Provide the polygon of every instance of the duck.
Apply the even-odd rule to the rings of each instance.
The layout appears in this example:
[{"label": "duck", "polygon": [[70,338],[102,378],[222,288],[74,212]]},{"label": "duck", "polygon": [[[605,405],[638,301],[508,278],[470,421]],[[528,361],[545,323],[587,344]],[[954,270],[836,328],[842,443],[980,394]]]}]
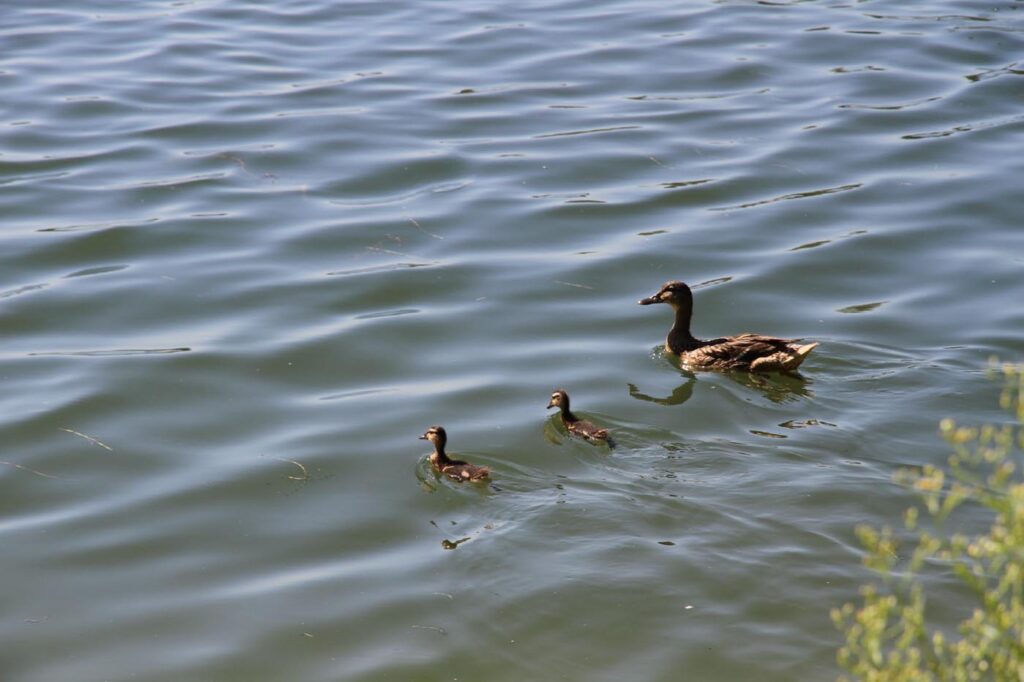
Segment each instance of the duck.
[{"label": "duck", "polygon": [[603,428],[599,428],[589,421],[583,420],[570,411],[570,399],[568,393],[563,389],[556,389],[551,396],[547,408],[559,407],[561,419],[568,432],[591,442],[611,442],[608,430]]},{"label": "duck", "polygon": [[472,465],[464,461],[451,459],[445,452],[447,437],[446,430],[441,426],[430,426],[419,439],[430,441],[434,446],[434,451],[429,457],[430,463],[435,470],[453,480],[460,482],[477,482],[487,480],[490,475],[490,468],[483,466]]},{"label": "duck", "polygon": [[666,338],[665,347],[669,353],[679,355],[682,362],[691,368],[701,370],[745,370],[751,372],[793,371],[797,369],[813,349],[818,346],[818,342],[804,343],[802,339],[785,339],[749,333],[708,340],[697,339],[689,332],[693,308],[693,296],[690,287],[682,281],[674,280],[665,283],[656,294],[638,301],[640,305],[666,303],[674,309],[675,321]]}]

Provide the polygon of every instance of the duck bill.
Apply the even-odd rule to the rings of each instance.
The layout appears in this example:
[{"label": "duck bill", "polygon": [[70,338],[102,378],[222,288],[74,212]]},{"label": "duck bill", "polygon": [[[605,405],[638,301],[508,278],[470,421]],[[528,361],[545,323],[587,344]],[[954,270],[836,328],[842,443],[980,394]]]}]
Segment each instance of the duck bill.
[{"label": "duck bill", "polygon": [[421,440],[426,440],[428,439],[426,434],[424,434],[420,436],[417,438]]},{"label": "duck bill", "polygon": [[556,405],[553,401],[549,401],[549,402],[546,409],[549,409],[553,407],[556,407]]},{"label": "duck bill", "polygon": [[637,304],[644,305],[648,305],[655,304],[663,302],[657,293],[655,295],[639,300]]}]

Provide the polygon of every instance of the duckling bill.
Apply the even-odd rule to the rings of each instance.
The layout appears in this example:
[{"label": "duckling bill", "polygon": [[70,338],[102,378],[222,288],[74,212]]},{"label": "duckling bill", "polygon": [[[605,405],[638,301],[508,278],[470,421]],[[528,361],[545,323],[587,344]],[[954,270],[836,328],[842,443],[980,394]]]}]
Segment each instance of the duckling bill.
[{"label": "duckling bill", "polygon": [[560,416],[563,423],[569,433],[583,438],[591,442],[607,442],[611,444],[608,430],[596,427],[592,422],[581,419],[571,412],[569,396],[564,389],[557,389],[552,394],[547,409],[554,407],[560,408]]},{"label": "duckling bill", "polygon": [[473,465],[463,461],[450,459],[445,451],[447,436],[445,429],[440,426],[430,426],[419,439],[427,440],[434,444],[434,451],[429,457],[432,467],[437,471],[458,482],[477,482],[485,480],[491,475],[488,467]]},{"label": "duckling bill", "polygon": [[796,370],[818,343],[803,343],[801,339],[786,339],[747,333],[735,336],[706,340],[697,339],[690,332],[693,304],[692,290],[682,281],[668,281],[655,295],[639,300],[640,305],[666,303],[673,308],[675,315],[674,323],[667,336],[665,346],[668,352],[679,355],[682,362],[695,369],[744,370],[754,372],[789,371]]}]

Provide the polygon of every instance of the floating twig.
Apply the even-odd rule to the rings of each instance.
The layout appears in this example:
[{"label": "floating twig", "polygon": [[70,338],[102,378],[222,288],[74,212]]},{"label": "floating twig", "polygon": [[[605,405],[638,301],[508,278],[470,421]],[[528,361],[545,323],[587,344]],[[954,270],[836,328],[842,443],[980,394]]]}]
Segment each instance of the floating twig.
[{"label": "floating twig", "polygon": [[0,461],[0,464],[8,465],[18,469],[20,469],[45,478],[49,478],[54,479],[59,477],[47,474],[30,468],[19,464],[7,461]]},{"label": "floating twig", "polygon": [[441,236],[428,231],[424,228],[414,218],[410,217],[408,219],[413,225],[426,234],[434,238],[439,240],[443,240],[445,238]]},{"label": "floating twig", "polygon": [[304,481],[309,479],[308,471],[304,465],[297,461],[283,458],[273,457],[277,461],[294,464],[302,471],[302,477],[290,475],[286,477],[292,480]]},{"label": "floating twig", "polygon": [[448,550],[452,550],[456,549],[460,545],[470,540],[472,538],[467,536],[454,541],[446,539],[443,539],[441,543],[443,549]]},{"label": "floating twig", "polygon": [[562,284],[568,286],[584,289],[591,290],[595,289],[593,287],[581,284],[558,280],[552,280],[556,283]]},{"label": "floating twig", "polygon": [[383,248],[376,246],[367,246],[366,249],[370,251],[385,253],[396,255],[416,260],[418,259],[416,257],[409,254],[388,249]]},{"label": "floating twig", "polygon": [[216,156],[218,158],[234,162],[239,166],[242,171],[249,175],[253,176],[256,175],[249,170],[244,160],[237,156],[227,153],[223,153]]},{"label": "floating twig", "polygon": [[95,445],[103,448],[113,453],[113,448],[93,437],[66,427],[59,427],[59,430],[67,432],[80,437]]}]

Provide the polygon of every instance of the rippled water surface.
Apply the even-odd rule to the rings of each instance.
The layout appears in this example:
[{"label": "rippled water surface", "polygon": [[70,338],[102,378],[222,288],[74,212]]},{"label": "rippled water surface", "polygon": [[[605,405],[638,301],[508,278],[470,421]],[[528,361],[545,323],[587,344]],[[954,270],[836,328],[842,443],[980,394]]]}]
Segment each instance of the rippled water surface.
[{"label": "rippled water surface", "polygon": [[[981,373],[989,356],[1020,358],[1023,320],[1024,2],[771,2],[302,2],[69,0],[58,3],[9,3],[0,13],[0,575],[0,678],[21,682],[167,680],[826,680],[835,678],[836,634],[827,615],[865,581],[854,524],[894,522],[909,499],[890,479],[899,466],[944,460],[935,424],[947,414],[972,423],[995,417],[994,389]],[[695,331],[708,337],[748,330],[820,340],[800,378],[688,374],[661,352],[669,311],[635,304],[675,277],[696,285]],[[494,486],[458,487],[430,474],[418,436],[433,423],[448,427],[451,451],[494,469]],[[581,413],[616,432],[615,451],[569,439],[544,407],[553,387],[567,387]]]}]

